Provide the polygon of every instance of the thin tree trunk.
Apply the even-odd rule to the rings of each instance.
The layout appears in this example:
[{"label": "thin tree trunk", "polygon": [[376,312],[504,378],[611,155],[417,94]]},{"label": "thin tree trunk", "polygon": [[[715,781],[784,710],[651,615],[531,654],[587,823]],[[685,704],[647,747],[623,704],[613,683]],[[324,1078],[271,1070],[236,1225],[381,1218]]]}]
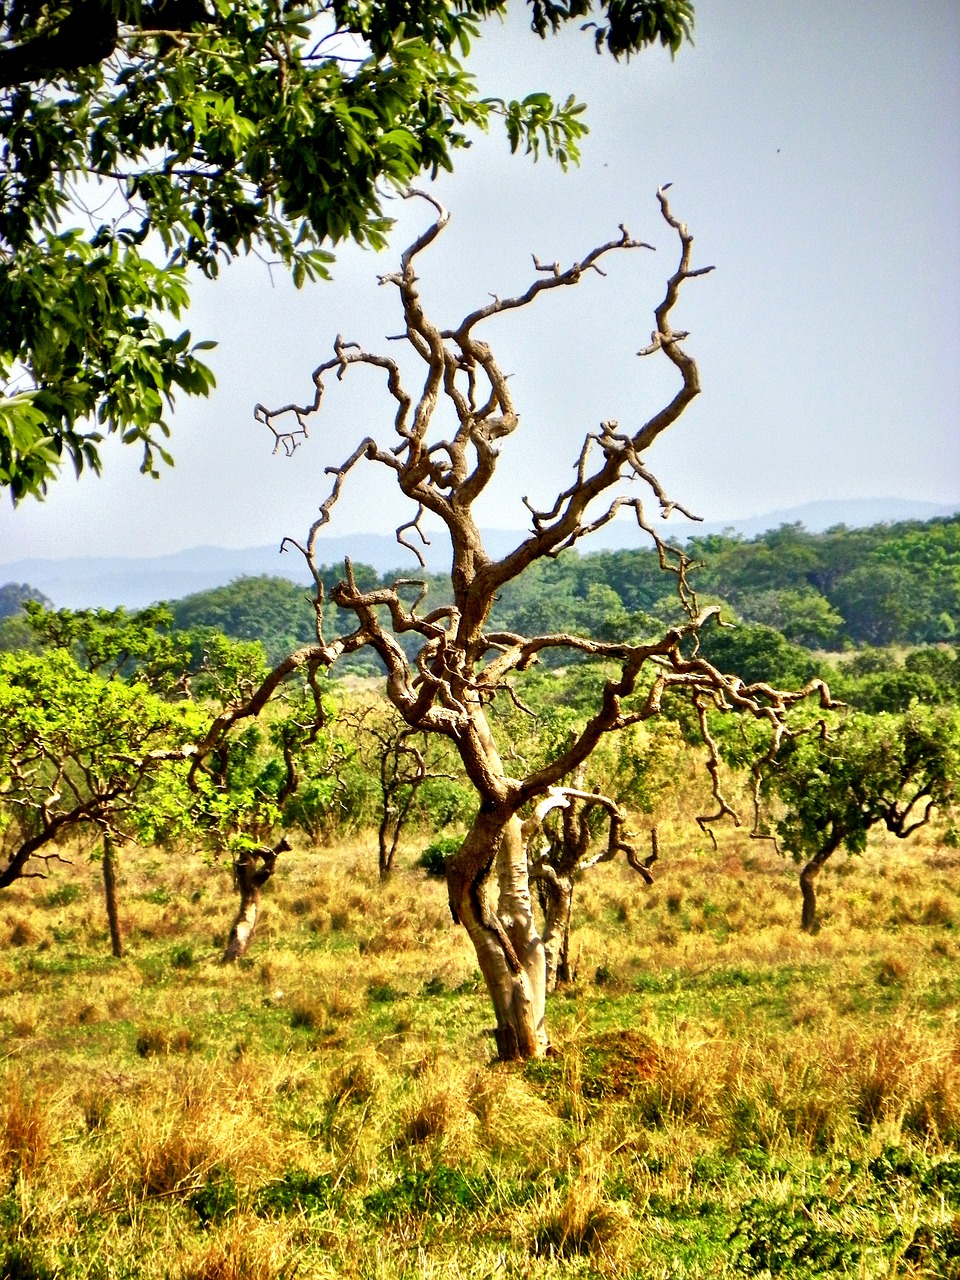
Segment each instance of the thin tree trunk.
[{"label": "thin tree trunk", "polygon": [[378,854],[379,876],[381,880],[387,879],[392,869],[393,858],[398,841],[395,833],[392,845],[390,839],[390,814],[386,803],[378,831]]},{"label": "thin tree trunk", "polygon": [[571,880],[566,905],[566,912],[563,918],[562,931],[554,986],[565,986],[573,980],[569,957],[570,937],[572,922],[572,910],[575,887]]},{"label": "thin tree trunk", "polygon": [[520,820],[514,815],[500,815],[491,810],[480,811],[459,852],[447,861],[447,874],[451,908],[470,936],[495,1011],[498,1057],[503,1061],[545,1056],[549,1045],[545,1025],[546,968],[544,948],[533,916],[526,859]]},{"label": "thin tree trunk", "polygon": [[799,879],[802,901],[801,926],[802,931],[811,934],[817,933],[820,927],[817,911],[816,881],[823,866],[842,841],[842,835],[832,834],[829,839],[817,853],[802,869]]},{"label": "thin tree trunk", "polygon": [[281,839],[275,847],[241,851],[234,863],[235,882],[240,896],[240,905],[237,916],[232,927],[223,959],[224,963],[233,962],[244,956],[249,948],[259,917],[261,890],[273,873],[278,855],[291,847],[285,839]]},{"label": "thin tree trunk", "polygon": [[104,832],[102,864],[105,904],[111,943],[112,955],[116,958],[122,958],[124,953],[123,941],[118,912],[115,853],[113,842],[109,833]]},{"label": "thin tree trunk", "polygon": [[569,954],[569,938],[572,915],[573,881],[569,876],[558,874],[549,878],[545,876],[540,882],[542,887],[541,902],[543,910],[543,943],[545,955],[546,981],[547,994],[552,994],[556,987],[570,981]]}]

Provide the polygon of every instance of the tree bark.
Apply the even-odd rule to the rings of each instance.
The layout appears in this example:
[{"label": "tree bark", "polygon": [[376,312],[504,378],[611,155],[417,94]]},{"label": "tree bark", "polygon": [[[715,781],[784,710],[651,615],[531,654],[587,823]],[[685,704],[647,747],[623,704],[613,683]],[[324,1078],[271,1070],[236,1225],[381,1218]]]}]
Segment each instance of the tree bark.
[{"label": "tree bark", "polygon": [[112,838],[105,831],[103,839],[103,849],[102,864],[105,904],[111,943],[112,955],[116,958],[122,958],[124,953],[123,941],[118,912],[115,853]]},{"label": "tree bark", "polygon": [[556,877],[544,878],[540,881],[543,916],[543,943],[545,954],[547,995],[552,994],[558,985],[564,985],[571,980],[569,960],[569,945],[574,887],[573,878],[559,873]]},{"label": "tree bark", "polygon": [[533,916],[525,849],[519,820],[514,814],[481,809],[458,854],[448,860],[447,875],[452,910],[471,938],[496,1015],[495,1037],[501,1062],[545,1056],[549,1046],[545,1023],[546,969],[544,948]]},{"label": "tree bark", "polygon": [[279,853],[290,850],[290,844],[282,838],[275,847],[241,851],[234,863],[235,882],[240,896],[240,907],[230,933],[227,946],[223,956],[223,963],[233,962],[246,955],[260,915],[260,900],[262,888],[273,874]]},{"label": "tree bark", "polygon": [[816,881],[822,867],[842,841],[842,834],[832,834],[830,838],[803,868],[800,874],[799,881],[802,898],[801,931],[811,934],[817,933],[820,927],[817,911]]}]

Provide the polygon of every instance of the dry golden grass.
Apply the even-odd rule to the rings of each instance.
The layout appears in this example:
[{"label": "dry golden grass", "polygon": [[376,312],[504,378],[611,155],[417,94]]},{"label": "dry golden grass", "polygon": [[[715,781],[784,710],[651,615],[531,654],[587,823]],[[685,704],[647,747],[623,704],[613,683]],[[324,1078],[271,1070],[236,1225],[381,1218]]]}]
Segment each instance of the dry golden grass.
[{"label": "dry golden grass", "polygon": [[[227,869],[125,849],[119,883],[129,955],[111,960],[95,870],[79,854],[62,878],[79,892],[58,894],[59,881],[18,886],[2,903],[0,934],[21,927],[33,940],[8,947],[0,972],[0,1031],[7,1055],[0,1092],[0,1224],[0,1275],[157,1278],[374,1277],[688,1277],[762,1275],[735,1241],[809,1228],[839,1275],[947,1276],[960,1175],[959,859],[928,838],[912,848],[878,842],[863,859],[840,859],[821,876],[822,932],[801,935],[795,866],[740,832],[725,833],[718,855],[664,819],[657,884],[649,890],[620,865],[597,868],[576,889],[578,980],[554,999],[548,1017],[557,1056],[523,1069],[492,1064],[491,1015],[466,937],[449,923],[444,887],[411,868],[415,846],[386,887],[377,880],[374,841],[286,856],[266,893],[263,925],[247,962],[224,968],[218,946],[235,909]],[[858,1234],[873,1241],[874,1271],[854,1258]]]}]

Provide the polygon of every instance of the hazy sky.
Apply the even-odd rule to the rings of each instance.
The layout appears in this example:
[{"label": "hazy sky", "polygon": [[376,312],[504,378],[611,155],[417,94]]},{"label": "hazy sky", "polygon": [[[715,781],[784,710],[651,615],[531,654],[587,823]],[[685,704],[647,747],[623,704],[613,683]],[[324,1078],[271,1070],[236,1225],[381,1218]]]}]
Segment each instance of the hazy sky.
[{"label": "hazy sky", "polygon": [[[511,157],[501,133],[479,140],[435,190],[452,211],[452,224],[420,268],[427,307],[445,327],[494,293],[524,289],[532,277],[530,254],[566,263],[616,234],[619,222],[658,249],[614,257],[606,276],[540,299],[534,310],[488,325],[484,335],[511,371],[522,427],[505,448],[496,495],[480,512],[486,525],[524,528],[523,493],[543,501],[567,484],[583,436],[608,417],[635,427],[673,392],[671,370],[633,354],[649,339],[653,311],[676,260],[676,241],[661,222],[654,197],[658,184],[671,181],[673,207],[694,233],[697,264],[715,264],[716,272],[688,285],[675,317],[701,367],[704,393],[647,459],[672,496],[711,520],[745,516],[820,498],[899,496],[947,503],[960,498],[960,9],[955,0],[779,0],[699,0],[695,44],[674,61],[657,50],[621,66],[593,53],[589,35],[573,31],[542,44],[518,21],[488,24],[472,63],[485,94],[512,96],[543,88],[587,100],[590,128],[580,169],[564,175],[548,162]],[[271,456],[268,434],[253,422],[252,405],[309,399],[311,368],[329,355],[336,332],[379,349],[398,328],[395,291],[375,286],[425,220],[425,206],[398,202],[394,248],[382,257],[346,248],[329,283],[297,292],[251,260],[198,288],[189,321],[195,337],[220,340],[211,358],[220,387],[208,402],[181,402],[173,418],[176,468],[156,483],[139,477],[136,451],[108,444],[103,479],[63,477],[45,502],[0,508],[0,561],[35,556],[159,554],[201,544],[243,547],[303,535],[330,483],[322,468],[345,458],[361,435],[388,432],[393,413],[375,377],[360,370],[334,389],[308,443],[291,459]],[[406,513],[368,471],[355,477],[332,532],[387,531]]]}]

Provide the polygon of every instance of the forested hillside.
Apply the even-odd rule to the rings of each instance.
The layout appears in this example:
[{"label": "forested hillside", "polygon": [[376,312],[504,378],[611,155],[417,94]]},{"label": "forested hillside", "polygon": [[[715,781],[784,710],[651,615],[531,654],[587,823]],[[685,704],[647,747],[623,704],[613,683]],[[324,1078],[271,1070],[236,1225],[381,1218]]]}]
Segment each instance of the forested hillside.
[{"label": "forested hillside", "polygon": [[[911,646],[954,641],[960,626],[960,515],[951,518],[812,533],[797,525],[787,525],[749,541],[736,536],[713,535],[691,541],[686,548],[697,564],[689,579],[703,600],[726,602],[729,617],[773,629],[793,645],[832,652],[850,647]],[[535,565],[501,594],[494,621],[505,629],[527,632],[582,630],[604,640],[641,634],[676,616],[677,599],[652,550],[608,551],[581,556],[571,552]],[[307,591],[281,578],[242,578],[228,586],[184,597],[171,605],[177,627],[212,626],[237,639],[260,639],[273,659],[313,637],[314,617]],[[450,589],[443,576],[428,577],[430,605],[442,603]],[[362,587],[395,579],[362,565],[354,567]],[[323,571],[328,590],[343,574],[339,563]],[[330,606],[332,628],[336,627],[334,606]]]}]

